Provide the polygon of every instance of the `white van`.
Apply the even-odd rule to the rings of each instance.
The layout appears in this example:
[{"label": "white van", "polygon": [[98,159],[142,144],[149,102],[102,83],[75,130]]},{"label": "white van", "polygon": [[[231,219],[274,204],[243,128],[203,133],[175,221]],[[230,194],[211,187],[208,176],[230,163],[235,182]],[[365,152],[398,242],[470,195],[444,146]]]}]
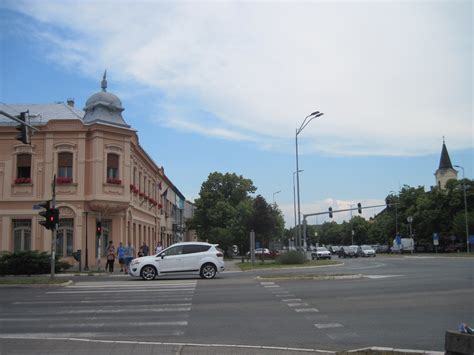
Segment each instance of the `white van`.
[{"label": "white van", "polygon": [[397,240],[395,239],[393,240],[392,253],[401,253],[408,252],[412,253],[414,250],[414,239],[412,238],[401,238],[401,245],[397,244]]}]

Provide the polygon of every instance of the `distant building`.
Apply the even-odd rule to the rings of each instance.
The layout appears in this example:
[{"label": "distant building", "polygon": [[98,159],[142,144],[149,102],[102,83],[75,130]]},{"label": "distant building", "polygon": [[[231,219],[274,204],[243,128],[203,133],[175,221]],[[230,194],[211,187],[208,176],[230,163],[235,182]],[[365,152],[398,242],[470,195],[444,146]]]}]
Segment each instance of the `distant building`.
[{"label": "distant building", "polygon": [[443,143],[440,161],[439,167],[434,174],[436,179],[436,186],[440,189],[445,189],[446,184],[449,180],[453,179],[457,180],[457,176],[458,172],[453,168],[447,149],[443,138]]},{"label": "distant building", "polygon": [[[57,255],[74,264],[72,252],[82,249],[82,265],[85,265],[86,251],[88,256],[87,265],[105,264],[105,249],[109,241],[113,240],[115,244],[131,242],[137,249],[144,241],[152,248],[159,242],[166,246],[183,239],[184,207],[185,198],[165,174],[163,168],[157,165],[139,143],[137,131],[130,127],[122,117],[123,108],[120,99],[115,95],[107,91],[107,81],[104,73],[100,92],[94,94],[87,100],[84,110],[75,109],[73,99],[66,103],[44,104],[0,104],[0,109],[14,116],[29,110],[30,123],[40,130],[31,137],[31,145],[25,145],[16,140],[15,122],[0,115],[0,251],[37,250],[51,252],[52,232],[43,228],[38,222],[43,219],[32,206],[52,198],[52,179],[56,175],[56,206],[61,211],[56,245]],[[96,238],[96,224],[100,220],[102,224],[102,238]]]}]

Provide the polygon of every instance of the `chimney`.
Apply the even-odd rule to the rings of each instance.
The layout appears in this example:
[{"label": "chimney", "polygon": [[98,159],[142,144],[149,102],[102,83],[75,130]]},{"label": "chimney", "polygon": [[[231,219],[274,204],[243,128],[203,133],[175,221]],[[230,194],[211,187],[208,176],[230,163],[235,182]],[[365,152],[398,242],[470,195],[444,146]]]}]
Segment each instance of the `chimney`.
[{"label": "chimney", "polygon": [[71,107],[74,107],[74,100],[73,98],[69,98],[68,100],[67,98],[67,105]]}]

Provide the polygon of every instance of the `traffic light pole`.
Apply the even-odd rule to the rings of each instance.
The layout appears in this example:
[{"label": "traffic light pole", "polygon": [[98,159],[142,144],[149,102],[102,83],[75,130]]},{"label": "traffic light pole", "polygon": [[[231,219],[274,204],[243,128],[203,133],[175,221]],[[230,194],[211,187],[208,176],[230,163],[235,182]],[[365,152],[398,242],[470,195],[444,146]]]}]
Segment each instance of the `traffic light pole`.
[{"label": "traffic light pole", "polygon": [[[52,230],[51,247],[51,269],[50,273],[51,275],[51,279],[55,279],[55,267],[56,247],[56,237],[58,225],[57,226],[57,222]],[[54,175],[52,185],[52,207],[54,210],[55,206],[55,191],[56,179],[56,175]]]}]

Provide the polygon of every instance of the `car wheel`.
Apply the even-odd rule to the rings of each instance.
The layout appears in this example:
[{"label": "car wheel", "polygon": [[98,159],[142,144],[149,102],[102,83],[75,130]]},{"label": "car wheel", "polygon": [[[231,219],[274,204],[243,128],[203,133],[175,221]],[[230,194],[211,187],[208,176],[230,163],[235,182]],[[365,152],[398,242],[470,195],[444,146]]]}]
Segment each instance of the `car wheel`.
[{"label": "car wheel", "polygon": [[208,264],[205,264],[201,267],[200,276],[205,279],[211,279],[215,277],[217,272],[217,270],[216,266],[210,263],[206,263]]},{"label": "car wheel", "polygon": [[150,265],[147,265],[143,267],[140,273],[141,276],[144,280],[149,281],[154,280],[157,275],[157,271],[154,266]]}]

